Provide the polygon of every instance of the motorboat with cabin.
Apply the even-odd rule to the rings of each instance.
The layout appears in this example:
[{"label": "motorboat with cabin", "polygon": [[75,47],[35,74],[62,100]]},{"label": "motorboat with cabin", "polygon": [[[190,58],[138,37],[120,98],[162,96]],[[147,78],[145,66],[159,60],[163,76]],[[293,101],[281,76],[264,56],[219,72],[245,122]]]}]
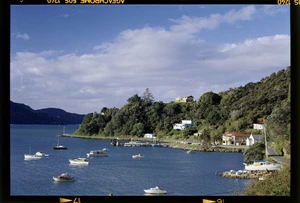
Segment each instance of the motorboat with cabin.
[{"label": "motorboat with cabin", "polygon": [[75,181],[74,177],[73,177],[66,173],[62,173],[61,175],[57,176],[53,176],[54,181],[59,182],[70,182]]},{"label": "motorboat with cabin", "polygon": [[108,149],[106,148],[101,149],[103,150],[91,150],[88,154],[87,152],[87,157],[99,157],[108,156]]},{"label": "motorboat with cabin", "polygon": [[89,162],[85,159],[87,158],[79,158],[75,159],[69,159],[70,164],[75,165],[88,165]]},{"label": "motorboat with cabin", "polygon": [[162,190],[160,187],[156,186],[157,187],[146,189],[144,191],[145,193],[150,194],[165,194],[168,192],[166,190]]}]

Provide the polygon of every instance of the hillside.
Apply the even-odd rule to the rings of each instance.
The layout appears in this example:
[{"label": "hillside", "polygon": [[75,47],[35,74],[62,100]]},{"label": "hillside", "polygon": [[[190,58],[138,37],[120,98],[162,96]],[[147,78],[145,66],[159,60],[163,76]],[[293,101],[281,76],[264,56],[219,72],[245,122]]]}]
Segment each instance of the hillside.
[{"label": "hillside", "polygon": [[47,108],[38,110],[34,110],[30,107],[24,104],[16,103],[10,101],[10,124],[79,124],[82,122],[85,115],[83,115],[72,113],[67,112],[61,109],[53,108]]},{"label": "hillside", "polygon": [[[150,133],[154,132],[158,138],[187,139],[191,137],[196,131],[201,133],[200,140],[212,141],[221,140],[224,132],[237,131],[245,133],[249,133],[254,132],[253,127],[254,123],[266,124],[268,133],[272,141],[281,140],[289,140],[290,132],[290,101],[289,97],[290,87],[290,66],[270,75],[255,83],[251,82],[242,87],[232,88],[221,93],[207,92],[200,96],[197,101],[186,103],[179,103],[175,102],[165,103],[155,100],[148,88],[142,96],[136,94],[127,99],[127,103],[121,109],[103,107],[100,113],[90,113],[86,115],[80,127],[74,134],[89,136],[93,135],[98,136],[113,136],[120,137],[124,136],[137,137],[141,137],[146,133]],[[189,119],[194,120],[194,127],[188,128],[182,131],[172,129],[174,124]]]}]

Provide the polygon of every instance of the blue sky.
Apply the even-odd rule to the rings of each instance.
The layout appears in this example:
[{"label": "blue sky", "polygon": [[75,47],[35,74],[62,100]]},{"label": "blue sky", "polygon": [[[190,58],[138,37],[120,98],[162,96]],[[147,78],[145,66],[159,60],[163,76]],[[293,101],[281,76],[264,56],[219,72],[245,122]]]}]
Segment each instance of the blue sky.
[{"label": "blue sky", "polygon": [[200,5],[127,5],[123,6],[83,5],[62,5],[58,6],[40,5],[29,6],[15,5],[11,6],[11,100],[15,102],[24,103],[35,109],[51,107],[61,108],[69,112],[80,113],[98,112],[104,107],[115,107],[119,108],[126,104],[128,98],[136,94],[142,95],[146,88],[150,89],[156,101],[162,101],[167,102],[174,101],[177,96],[184,96],[193,95],[196,100],[205,92],[212,91],[216,93],[257,81],[290,65],[290,11],[288,6],[267,5]]}]

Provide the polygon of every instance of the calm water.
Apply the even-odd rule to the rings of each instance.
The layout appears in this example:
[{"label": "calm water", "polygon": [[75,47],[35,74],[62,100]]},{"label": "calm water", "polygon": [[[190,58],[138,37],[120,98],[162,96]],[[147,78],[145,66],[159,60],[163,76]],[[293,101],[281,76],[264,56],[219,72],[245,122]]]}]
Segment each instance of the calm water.
[{"label": "calm water", "polygon": [[[123,196],[144,196],[143,190],[157,185],[166,190],[170,196],[199,196],[236,195],[235,191],[242,189],[250,183],[250,180],[234,179],[226,179],[215,175],[216,171],[224,171],[232,169],[236,170],[243,169],[243,153],[212,153],[198,152],[194,154],[187,154],[184,150],[169,148],[135,147],[116,147],[110,146],[109,140],[84,139],[61,137],[60,144],[67,146],[68,150],[53,150],[52,148],[57,142],[58,126],[42,125],[11,125],[11,135],[10,133],[11,144],[10,148],[11,152],[11,195],[44,196],[106,196],[110,193]],[[105,147],[109,149],[109,157],[101,157],[89,158],[89,165],[85,166],[73,166],[69,164],[68,158],[85,157],[90,150],[101,149]],[[51,177],[60,174],[66,172],[75,177],[76,182],[60,183],[55,183]],[[44,157],[40,160],[32,161],[24,161],[24,154],[29,152],[30,146],[32,154],[39,151],[49,154],[49,157]],[[79,125],[68,125],[64,127],[66,133],[73,133]],[[145,155],[143,159],[132,159],[132,155],[138,153]],[[62,134],[62,125],[59,130]]]}]

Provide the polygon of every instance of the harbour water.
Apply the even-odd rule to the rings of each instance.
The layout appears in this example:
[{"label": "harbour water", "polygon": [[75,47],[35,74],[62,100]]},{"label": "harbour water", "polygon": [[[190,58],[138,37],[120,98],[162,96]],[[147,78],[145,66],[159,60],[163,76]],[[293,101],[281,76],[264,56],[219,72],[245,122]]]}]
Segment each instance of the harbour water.
[{"label": "harbour water", "polygon": [[[54,126],[56,125],[11,125],[10,132],[10,195],[15,196],[105,196],[112,194],[115,196],[145,196],[143,189],[158,186],[167,191],[166,196],[236,196],[238,191],[246,187],[252,181],[247,179],[227,179],[215,175],[216,171],[223,172],[221,171],[238,170],[243,169],[243,153],[199,152],[191,154],[187,154],[185,150],[172,148],[152,147],[118,147],[110,146],[110,140],[85,139],[70,137],[59,137],[60,144],[66,146],[68,150],[53,150],[53,146],[57,144],[57,134],[62,133],[64,128],[66,133],[73,133],[79,125]],[[107,147],[109,155],[106,157],[100,157],[88,158],[89,162],[88,166],[76,166],[70,165],[68,159],[72,158],[85,157],[90,150],[102,149]],[[52,176],[59,175],[66,172],[75,177],[75,182],[59,183],[54,182]],[[30,147],[32,153],[40,151],[50,155],[39,160],[25,161],[24,154],[29,152]],[[133,154],[141,154],[145,157],[141,159],[132,159]]]}]

